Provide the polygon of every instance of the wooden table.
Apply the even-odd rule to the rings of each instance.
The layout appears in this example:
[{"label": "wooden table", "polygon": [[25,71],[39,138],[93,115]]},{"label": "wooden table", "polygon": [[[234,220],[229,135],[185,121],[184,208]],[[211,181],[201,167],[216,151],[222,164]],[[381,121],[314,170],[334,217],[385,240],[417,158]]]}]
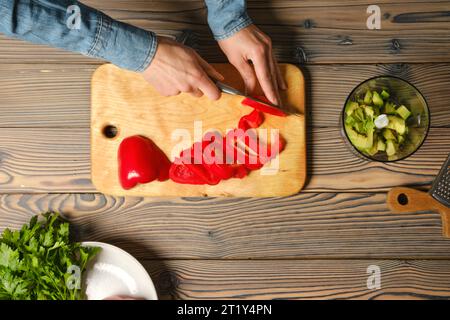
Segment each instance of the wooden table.
[{"label": "wooden table", "polygon": [[[249,13],[263,30],[273,37],[276,54],[280,60],[301,65],[308,79],[309,140],[308,144],[309,180],[305,191],[292,197],[268,199],[182,198],[173,199],[115,198],[96,193],[90,181],[89,134],[89,86],[92,73],[101,61],[0,36],[0,228],[18,228],[33,215],[46,210],[60,211],[71,220],[78,239],[110,242],[127,250],[144,263],[154,280],[161,298],[450,298],[450,241],[441,238],[441,222],[438,214],[429,212],[399,215],[390,214],[385,203],[386,191],[393,186],[409,185],[427,190],[450,150],[450,1],[377,0],[382,12],[382,30],[367,30],[367,1],[313,0],[249,1]],[[366,162],[354,156],[341,141],[338,125],[338,116],[347,94],[363,79],[382,74],[391,74],[410,80],[422,91],[429,103],[432,113],[432,126],[428,139],[419,152],[406,160],[391,164]],[[90,0],[85,2],[116,18],[173,37],[188,35],[188,43],[199,50],[206,59],[213,62],[224,61],[205,23],[205,9],[202,1]],[[381,267],[381,290],[367,288],[367,268],[370,264]]]}]

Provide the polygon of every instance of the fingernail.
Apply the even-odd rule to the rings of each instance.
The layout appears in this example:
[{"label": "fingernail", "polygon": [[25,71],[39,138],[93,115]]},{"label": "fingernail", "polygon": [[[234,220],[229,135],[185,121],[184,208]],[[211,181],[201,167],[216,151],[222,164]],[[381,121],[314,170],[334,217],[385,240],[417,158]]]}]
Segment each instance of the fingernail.
[{"label": "fingernail", "polygon": [[277,98],[273,98],[269,100],[273,103],[271,104],[278,105],[279,105],[279,102]]}]

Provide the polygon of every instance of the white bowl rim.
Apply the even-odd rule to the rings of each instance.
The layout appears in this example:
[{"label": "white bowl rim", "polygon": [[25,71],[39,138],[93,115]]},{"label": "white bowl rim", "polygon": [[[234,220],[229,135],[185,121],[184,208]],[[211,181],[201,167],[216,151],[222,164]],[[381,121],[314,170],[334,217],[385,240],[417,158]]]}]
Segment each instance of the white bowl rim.
[{"label": "white bowl rim", "polygon": [[114,245],[108,243],[95,241],[84,241],[79,243],[83,246],[90,247],[95,247],[95,246],[103,248],[107,248],[113,250],[118,251],[126,256],[135,263],[142,272],[142,273],[146,275],[146,279],[145,279],[148,283],[150,287],[150,291],[154,294],[155,300],[158,300],[158,296],[153,282],[150,276],[147,271],[139,261],[132,255],[123,249]]}]

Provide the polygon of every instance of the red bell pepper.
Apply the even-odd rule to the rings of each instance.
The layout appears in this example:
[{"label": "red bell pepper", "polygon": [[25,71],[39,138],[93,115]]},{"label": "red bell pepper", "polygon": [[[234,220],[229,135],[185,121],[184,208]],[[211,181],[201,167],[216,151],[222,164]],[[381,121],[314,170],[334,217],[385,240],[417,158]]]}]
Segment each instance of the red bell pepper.
[{"label": "red bell pepper", "polygon": [[[172,164],[160,149],[149,139],[139,136],[135,136],[124,139],[120,145],[118,154],[119,162],[119,178],[124,189],[129,189],[140,183],[147,183],[157,179],[161,181],[170,179],[175,182],[183,184],[204,185],[202,184],[215,185],[221,181],[233,178],[243,178],[248,175],[250,171],[259,169],[266,163],[275,157],[284,149],[285,141],[280,135],[275,143],[275,151],[271,151],[271,144],[264,145],[260,143],[256,130],[251,130],[259,127],[264,120],[263,112],[274,114],[272,108],[266,111],[264,104],[258,104],[246,99],[242,103],[256,108],[249,114],[244,116],[239,120],[238,129],[230,130],[224,138],[219,133],[209,138],[207,133],[202,141],[194,143],[192,147],[181,152],[179,157]],[[281,110],[275,115],[286,116]]]},{"label": "red bell pepper", "polygon": [[263,113],[255,109],[250,114],[242,116],[239,121],[238,128],[244,130],[242,131],[246,131],[249,129],[253,128],[257,128],[262,124],[264,120],[264,116]]},{"label": "red bell pepper", "polygon": [[155,180],[164,181],[169,178],[169,173],[170,161],[166,156],[151,140],[141,136],[132,136],[124,139],[120,144],[118,152],[119,178],[122,187],[127,190],[133,188],[139,183],[148,183]]},{"label": "red bell pepper", "polygon": [[[261,103],[260,103],[249,98],[245,98],[241,103],[244,105],[254,108],[256,110],[269,114],[282,117],[286,117],[288,115],[282,111],[282,110],[272,106]],[[264,96],[257,96],[256,98],[262,101],[269,102]]]},{"label": "red bell pepper", "polygon": [[172,164],[169,171],[169,176],[172,181],[182,184],[189,184],[200,185],[205,184],[214,185],[218,184],[221,180],[221,178],[215,175],[210,171],[209,171],[201,164]]}]

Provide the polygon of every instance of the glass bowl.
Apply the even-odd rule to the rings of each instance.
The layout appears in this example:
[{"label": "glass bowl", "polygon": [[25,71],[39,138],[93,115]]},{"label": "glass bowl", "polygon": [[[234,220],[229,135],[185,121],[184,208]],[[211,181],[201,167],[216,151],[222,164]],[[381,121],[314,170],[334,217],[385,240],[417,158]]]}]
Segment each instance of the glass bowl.
[{"label": "glass bowl", "polygon": [[[369,79],[359,84],[350,94],[347,98],[341,113],[340,122],[341,132],[347,145],[359,156],[370,160],[384,162],[389,162],[401,160],[407,158],[418,150],[426,139],[430,125],[430,114],[427,102],[423,96],[416,87],[401,78],[390,76],[381,76]],[[365,150],[357,147],[353,144],[350,138],[345,125],[347,116],[346,109],[350,102],[357,102],[361,103],[364,99],[367,90],[380,92],[385,89],[390,95],[387,101],[394,103],[397,107],[403,105],[408,108],[411,114],[405,121],[407,130],[402,138],[402,143],[397,145],[396,154],[389,156],[383,151],[378,151],[374,154],[372,149],[371,154]],[[374,128],[375,136],[380,137],[383,129]],[[383,114],[384,109],[380,109],[379,113]]]}]

